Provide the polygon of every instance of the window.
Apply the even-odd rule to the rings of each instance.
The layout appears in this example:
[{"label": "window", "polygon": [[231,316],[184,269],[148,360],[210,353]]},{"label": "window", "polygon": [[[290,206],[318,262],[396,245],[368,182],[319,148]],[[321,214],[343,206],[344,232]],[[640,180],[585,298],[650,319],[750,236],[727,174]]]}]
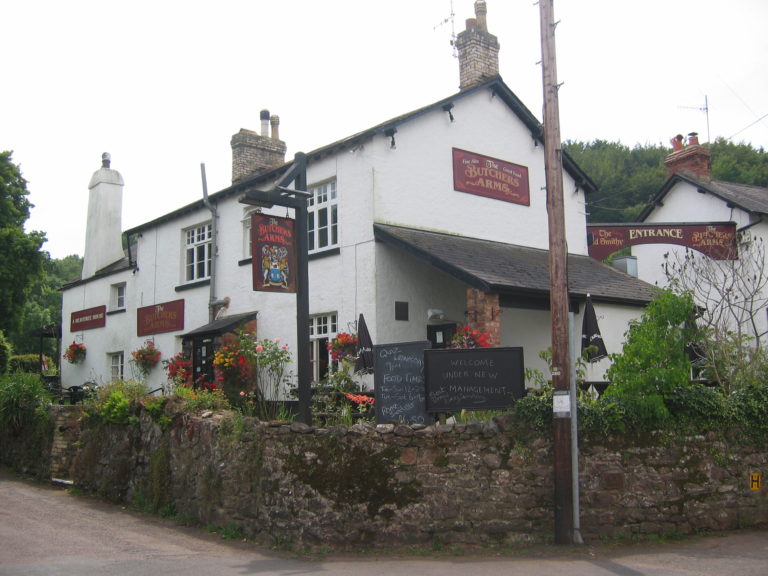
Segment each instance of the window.
[{"label": "window", "polygon": [[309,192],[313,195],[308,199],[308,247],[310,253],[321,251],[338,246],[338,226],[337,193],[336,180],[310,188]]},{"label": "window", "polygon": [[123,351],[109,354],[110,370],[111,379],[112,381],[124,379],[124,354]]},{"label": "window", "polygon": [[124,310],[126,307],[126,286],[125,282],[120,284],[116,284],[111,286],[111,291],[110,302],[112,310]]},{"label": "window", "polygon": [[262,210],[255,210],[251,208],[244,212],[244,217],[242,221],[243,227],[243,257],[247,259],[252,257],[252,240],[251,235],[252,215]]},{"label": "window", "polygon": [[310,361],[313,381],[320,381],[328,375],[328,371],[330,355],[327,349],[328,342],[337,334],[337,314],[325,314],[311,317],[309,321],[310,341]]},{"label": "window", "polygon": [[185,281],[188,282],[210,278],[212,250],[212,224],[205,224],[185,231]]}]

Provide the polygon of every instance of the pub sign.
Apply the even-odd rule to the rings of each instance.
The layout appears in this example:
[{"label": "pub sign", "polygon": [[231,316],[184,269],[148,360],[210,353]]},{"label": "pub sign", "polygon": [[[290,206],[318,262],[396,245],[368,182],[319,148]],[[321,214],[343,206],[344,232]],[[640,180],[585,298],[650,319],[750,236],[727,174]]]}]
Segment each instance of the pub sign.
[{"label": "pub sign", "polygon": [[180,330],[184,330],[184,300],[182,299],[143,307],[137,309],[137,335],[142,336]]},{"label": "pub sign", "polygon": [[251,230],[253,291],[262,291],[296,293],[296,250],[295,223],[293,219],[255,213],[252,215]]},{"label": "pub sign", "polygon": [[528,173],[527,167],[474,153],[454,148],[453,153],[453,174],[455,190],[498,200],[530,206],[530,195]]},{"label": "pub sign", "polygon": [[100,306],[73,312],[71,313],[70,328],[70,332],[74,332],[103,327],[106,325],[106,306]]}]

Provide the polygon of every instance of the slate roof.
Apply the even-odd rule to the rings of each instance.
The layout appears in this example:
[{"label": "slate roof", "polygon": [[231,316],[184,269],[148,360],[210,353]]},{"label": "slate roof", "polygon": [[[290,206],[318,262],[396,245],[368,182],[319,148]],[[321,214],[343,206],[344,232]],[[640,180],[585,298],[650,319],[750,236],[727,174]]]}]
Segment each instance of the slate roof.
[{"label": "slate roof", "polygon": [[686,182],[696,187],[699,191],[711,194],[729,204],[739,208],[749,213],[759,215],[768,215],[768,188],[716,180],[708,181],[699,179],[679,173],[671,177],[640,215],[639,220],[644,221],[654,210],[657,206],[663,204],[663,199],[677,182]]},{"label": "slate roof", "polygon": [[186,333],[182,337],[187,337],[197,335],[215,334],[217,335],[226,333],[235,329],[241,325],[257,317],[258,312],[254,311],[224,317]]},{"label": "slate roof", "polygon": [[[502,296],[528,297],[533,296],[549,296],[548,251],[517,245],[382,224],[374,224],[374,233],[376,239],[403,250],[421,260],[478,289],[497,292]],[[570,296],[580,300],[590,293],[595,301],[637,305],[644,305],[652,299],[657,289],[651,285],[587,256],[568,254],[568,280]]]}]

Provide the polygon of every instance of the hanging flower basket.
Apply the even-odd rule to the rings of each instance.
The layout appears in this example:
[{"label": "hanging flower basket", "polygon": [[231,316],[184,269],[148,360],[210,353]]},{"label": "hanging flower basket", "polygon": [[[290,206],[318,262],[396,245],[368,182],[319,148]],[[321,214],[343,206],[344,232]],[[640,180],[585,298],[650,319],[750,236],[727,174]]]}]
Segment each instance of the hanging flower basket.
[{"label": "hanging flower basket", "polygon": [[85,359],[86,355],[86,346],[82,343],[78,343],[73,341],[67,348],[63,356],[69,363],[74,364],[81,362]]},{"label": "hanging flower basket", "polygon": [[353,359],[356,355],[356,350],[358,339],[357,334],[353,334],[341,332],[327,344],[327,349],[331,354],[332,360],[335,362],[339,362],[348,358]]},{"label": "hanging flower basket", "polygon": [[159,350],[156,349],[153,341],[149,340],[144,343],[144,346],[132,352],[132,356],[137,366],[142,373],[146,374],[159,362],[161,354]]}]

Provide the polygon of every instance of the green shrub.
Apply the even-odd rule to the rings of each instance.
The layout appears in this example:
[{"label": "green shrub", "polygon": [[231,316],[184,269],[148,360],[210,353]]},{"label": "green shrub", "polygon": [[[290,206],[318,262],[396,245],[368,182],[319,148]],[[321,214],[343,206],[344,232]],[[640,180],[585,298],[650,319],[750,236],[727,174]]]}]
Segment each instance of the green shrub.
[{"label": "green shrub", "polygon": [[35,374],[17,373],[0,377],[0,431],[16,435],[27,425],[40,422],[48,418],[47,406],[51,403],[51,398],[39,376]]},{"label": "green shrub", "polygon": [[725,397],[719,390],[698,384],[690,384],[682,386],[677,386],[665,400],[671,419],[676,427],[697,432],[720,429],[729,423],[729,408]]},{"label": "green shrub", "polygon": [[211,390],[205,389],[196,389],[184,386],[177,386],[174,391],[174,395],[181,400],[182,406],[182,410],[194,413],[198,413],[207,410],[226,410],[231,409],[231,405],[222,390],[218,389]]},{"label": "green shrub", "polygon": [[119,424],[131,423],[135,419],[132,415],[133,407],[137,405],[140,399],[148,394],[148,389],[145,383],[133,381],[127,381],[117,380],[97,388],[94,394],[85,400],[85,415],[89,418]]},{"label": "green shrub", "polygon": [[746,436],[752,440],[762,443],[768,442],[768,384],[746,386],[731,394],[728,398],[728,403],[731,411],[734,424],[741,429]]},{"label": "green shrub", "polygon": [[0,376],[7,373],[9,369],[9,363],[11,355],[12,350],[10,342],[6,338],[3,332],[0,330]]},{"label": "green shrub", "polygon": [[[22,355],[14,355],[10,356],[9,365],[9,372],[12,373],[18,372],[39,373],[41,372],[40,359],[40,354],[24,354]],[[55,364],[50,357],[45,357],[48,367],[55,367]]]},{"label": "green shrub", "polygon": [[536,390],[530,390],[527,395],[515,402],[513,410],[515,415],[515,419],[522,431],[550,434],[552,429],[553,407],[553,390],[551,385],[547,384]]}]

